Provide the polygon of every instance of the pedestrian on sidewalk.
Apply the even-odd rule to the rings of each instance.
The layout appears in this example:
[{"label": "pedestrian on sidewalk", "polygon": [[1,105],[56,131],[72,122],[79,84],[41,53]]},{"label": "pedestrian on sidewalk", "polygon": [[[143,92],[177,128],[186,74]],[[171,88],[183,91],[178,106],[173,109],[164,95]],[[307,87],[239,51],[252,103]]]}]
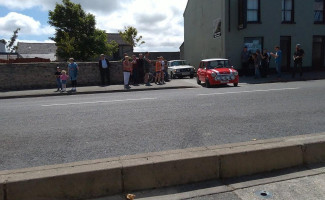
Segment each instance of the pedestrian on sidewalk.
[{"label": "pedestrian on sidewalk", "polygon": [[144,81],[146,85],[147,86],[151,86],[150,82],[149,81],[149,74],[151,65],[151,61],[149,59],[149,52],[146,52],[144,58],[144,72],[145,74]]},{"label": "pedestrian on sidewalk", "polygon": [[139,84],[139,77],[138,64],[136,55],[132,55],[132,74],[133,84],[134,86],[138,86]]},{"label": "pedestrian on sidewalk", "polygon": [[275,46],[275,53],[271,53],[269,54],[275,58],[276,69],[277,73],[277,77],[280,78],[281,78],[281,73],[282,57],[282,51],[281,51],[279,46]]},{"label": "pedestrian on sidewalk", "polygon": [[130,89],[129,82],[130,77],[132,70],[132,62],[130,62],[130,60],[129,56],[125,56],[123,63],[123,68],[124,84],[124,89]]},{"label": "pedestrian on sidewalk", "polygon": [[241,63],[242,75],[244,76],[248,76],[249,74],[249,64],[250,54],[248,50],[247,51],[247,46],[244,46],[244,47],[241,53]]},{"label": "pedestrian on sidewalk", "polygon": [[58,91],[62,90],[61,79],[60,81],[61,70],[59,66],[56,68],[55,76],[56,78],[57,88],[56,92],[60,92]]},{"label": "pedestrian on sidewalk", "polygon": [[252,56],[253,61],[254,65],[255,73],[255,79],[259,78],[260,76],[259,64],[259,60],[258,56],[259,56],[257,52],[255,53],[253,53]]},{"label": "pedestrian on sidewalk", "polygon": [[62,88],[61,92],[65,92],[66,90],[66,85],[68,77],[65,70],[62,70],[62,74],[60,75],[60,79],[62,86]]},{"label": "pedestrian on sidewalk", "polygon": [[109,60],[104,56],[106,55],[102,54],[100,56],[99,64],[99,68],[101,79],[101,86],[105,86],[105,79],[106,77],[106,81],[107,85],[110,85],[110,65]]},{"label": "pedestrian on sidewalk", "polygon": [[298,44],[296,46],[296,51],[295,51],[293,56],[294,64],[292,75],[292,78],[295,78],[295,74],[296,74],[297,67],[299,67],[300,77],[301,78],[303,74],[302,70],[302,66],[304,54],[304,50],[300,48],[302,47],[300,46],[302,45]]},{"label": "pedestrian on sidewalk", "polygon": [[145,75],[144,70],[144,61],[143,54],[139,54],[139,58],[137,60],[138,73],[139,73],[138,75],[139,79],[139,83],[142,83],[140,84],[144,83],[144,73]]},{"label": "pedestrian on sidewalk", "polygon": [[261,76],[262,78],[266,78],[267,77],[268,67],[269,57],[266,49],[263,49],[263,53],[261,55],[262,60],[261,61]]},{"label": "pedestrian on sidewalk", "polygon": [[155,73],[156,71],[155,82],[156,84],[161,85],[161,71],[162,67],[161,65],[162,57],[158,57],[155,66]]},{"label": "pedestrian on sidewalk", "polygon": [[77,83],[77,79],[78,73],[79,68],[77,64],[72,57],[71,59],[70,57],[68,67],[68,71],[71,82],[71,87],[72,87],[70,91],[72,92],[76,92]]},{"label": "pedestrian on sidewalk", "polygon": [[162,55],[161,58],[161,67],[162,65],[161,70],[161,83],[164,84],[165,84],[165,75],[166,63]]}]

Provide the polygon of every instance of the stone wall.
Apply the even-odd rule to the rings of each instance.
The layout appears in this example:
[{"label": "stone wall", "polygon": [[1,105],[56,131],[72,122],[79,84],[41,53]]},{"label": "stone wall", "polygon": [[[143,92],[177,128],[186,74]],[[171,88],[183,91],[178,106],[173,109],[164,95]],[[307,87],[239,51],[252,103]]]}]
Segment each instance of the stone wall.
[{"label": "stone wall", "polygon": [[[56,88],[56,79],[54,75],[57,66],[61,66],[61,69],[67,70],[67,63],[62,63],[54,62],[52,63],[39,63],[17,64],[0,64],[0,90],[3,91],[33,89],[52,88]],[[78,82],[78,86],[85,86],[100,85],[100,74],[97,62],[90,62],[88,63],[78,63],[79,67]],[[110,74],[111,78],[111,84],[123,84],[123,77],[122,66],[121,62],[111,62]],[[69,88],[70,83],[69,81],[68,86]]]}]

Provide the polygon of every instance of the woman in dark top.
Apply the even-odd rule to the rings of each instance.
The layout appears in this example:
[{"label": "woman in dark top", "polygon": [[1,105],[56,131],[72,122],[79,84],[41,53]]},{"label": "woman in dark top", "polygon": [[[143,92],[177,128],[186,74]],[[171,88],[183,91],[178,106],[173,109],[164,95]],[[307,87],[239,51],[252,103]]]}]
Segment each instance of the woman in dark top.
[{"label": "woman in dark top", "polygon": [[263,78],[267,77],[267,70],[269,59],[269,57],[266,49],[263,49],[263,53],[261,55],[262,60],[261,63],[261,75]]}]

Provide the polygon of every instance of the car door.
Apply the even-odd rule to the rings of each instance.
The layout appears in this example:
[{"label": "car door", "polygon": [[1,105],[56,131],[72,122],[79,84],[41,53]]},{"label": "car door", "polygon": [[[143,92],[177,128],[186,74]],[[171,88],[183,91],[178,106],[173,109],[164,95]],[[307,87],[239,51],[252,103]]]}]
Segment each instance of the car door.
[{"label": "car door", "polygon": [[200,82],[202,78],[201,77],[202,66],[202,62],[201,61],[197,70],[197,77],[199,81],[200,79]]},{"label": "car door", "polygon": [[206,73],[207,69],[207,63],[205,62],[201,62],[200,67],[201,71],[200,69],[200,80],[203,82],[205,82]]}]

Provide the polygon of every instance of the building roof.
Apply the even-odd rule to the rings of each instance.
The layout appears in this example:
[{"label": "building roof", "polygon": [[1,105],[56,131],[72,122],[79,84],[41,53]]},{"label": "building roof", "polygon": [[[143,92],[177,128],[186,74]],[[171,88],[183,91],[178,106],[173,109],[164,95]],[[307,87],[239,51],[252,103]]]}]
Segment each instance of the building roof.
[{"label": "building roof", "polygon": [[17,46],[18,48],[17,52],[20,54],[55,54],[57,48],[55,43],[30,43],[18,42]]},{"label": "building roof", "polygon": [[107,33],[108,41],[109,42],[113,41],[113,40],[119,44],[119,45],[132,46],[130,45],[123,40],[119,34],[120,33]]}]

